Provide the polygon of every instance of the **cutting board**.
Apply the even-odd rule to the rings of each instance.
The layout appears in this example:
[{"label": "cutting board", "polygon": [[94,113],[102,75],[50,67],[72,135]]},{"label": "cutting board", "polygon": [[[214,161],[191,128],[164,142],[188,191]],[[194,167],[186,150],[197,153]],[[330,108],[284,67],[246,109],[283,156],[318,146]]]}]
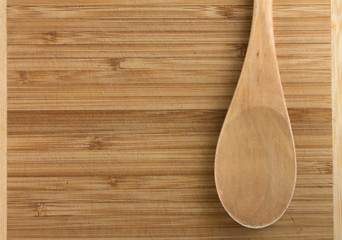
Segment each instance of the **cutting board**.
[{"label": "cutting board", "polygon": [[294,134],[298,165],[298,175],[296,188],[292,203],[282,218],[269,228],[258,230],[247,229],[234,222],[223,209],[216,193],[214,181],[214,155],[219,132],[238,80],[247,46],[252,14],[253,0],[172,0],[168,1],[156,0],[59,0],[8,0],[7,15],[8,139],[8,217],[7,221],[8,239],[16,240],[43,239],[248,239],[333,239],[333,201],[331,91],[330,0],[274,0],[274,22],[276,45],[283,87]]}]

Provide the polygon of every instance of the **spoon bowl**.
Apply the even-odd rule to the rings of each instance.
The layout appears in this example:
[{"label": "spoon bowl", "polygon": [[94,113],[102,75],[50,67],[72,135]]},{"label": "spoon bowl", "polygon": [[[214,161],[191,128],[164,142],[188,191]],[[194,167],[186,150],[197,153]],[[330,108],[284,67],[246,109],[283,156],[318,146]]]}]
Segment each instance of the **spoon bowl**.
[{"label": "spoon bowl", "polygon": [[[216,155],[216,159],[230,159],[226,161],[217,161],[215,166],[217,187],[219,196],[226,210],[236,221],[245,226],[250,227],[263,227],[275,221],[281,216],[288,205],[292,196],[293,187],[295,178],[295,167],[293,146],[291,140],[292,138],[291,133],[287,127],[287,122],[278,112],[268,108],[256,107],[240,113],[227,124],[222,132],[219,144],[224,143],[227,147],[223,147]],[[239,132],[234,130],[239,128]],[[244,146],[243,150],[240,146]]]}]

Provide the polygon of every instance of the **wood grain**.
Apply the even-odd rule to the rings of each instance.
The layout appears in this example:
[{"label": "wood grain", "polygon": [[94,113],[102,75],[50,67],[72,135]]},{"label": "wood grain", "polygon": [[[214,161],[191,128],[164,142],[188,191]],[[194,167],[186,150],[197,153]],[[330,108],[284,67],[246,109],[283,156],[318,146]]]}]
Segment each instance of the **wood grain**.
[{"label": "wood grain", "polygon": [[332,154],[330,0],[274,0],[274,22],[276,46],[285,97],[293,129],[298,161],[298,180],[293,200],[284,216],[271,228],[255,231],[242,228],[227,216],[217,197],[214,181],[214,155],[219,132],[237,82],[246,50],[252,15],[252,0],[215,0],[210,2],[202,0],[126,0],[71,0],[8,0],[8,240],[41,239],[217,239],[333,239],[333,197]]},{"label": "wood grain", "polygon": [[334,186],[334,235],[335,239],[342,239],[342,191],[342,151],[341,153],[342,145],[342,76],[342,36],[341,38],[342,30],[342,0],[333,0],[332,3],[332,87],[333,103],[332,107],[333,109],[333,150]]},{"label": "wood grain", "polygon": [[0,4],[0,240],[7,240],[7,13],[6,15],[7,7],[7,1],[1,1]]}]

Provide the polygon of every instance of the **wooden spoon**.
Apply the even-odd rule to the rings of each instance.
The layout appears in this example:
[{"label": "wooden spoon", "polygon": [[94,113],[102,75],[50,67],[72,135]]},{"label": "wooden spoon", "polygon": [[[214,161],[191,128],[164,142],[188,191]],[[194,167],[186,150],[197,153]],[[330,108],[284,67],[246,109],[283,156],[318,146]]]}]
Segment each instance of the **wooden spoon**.
[{"label": "wooden spoon", "polygon": [[234,220],[246,227],[255,228],[262,228],[268,226],[278,220],[285,212],[292,198],[296,180],[296,162],[294,141],[281,83],[274,42],[272,12],[272,0],[254,0],[254,6],[252,26],[248,48],[239,81],[221,131],[216,151],[215,166],[215,182],[219,197],[225,209]]}]

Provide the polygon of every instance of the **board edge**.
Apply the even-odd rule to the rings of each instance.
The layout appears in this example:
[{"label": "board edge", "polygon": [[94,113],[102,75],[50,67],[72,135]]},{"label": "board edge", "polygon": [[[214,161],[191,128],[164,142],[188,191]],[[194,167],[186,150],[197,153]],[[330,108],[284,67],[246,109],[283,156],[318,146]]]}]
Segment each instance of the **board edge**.
[{"label": "board edge", "polygon": [[342,238],[342,228],[340,227],[342,224],[342,150],[342,92],[342,36],[341,38],[342,30],[342,0],[331,0],[332,10],[331,18],[332,26],[332,104],[333,124],[332,122],[333,130],[333,155],[334,195],[334,239],[338,240]]},{"label": "board edge", "polygon": [[0,210],[0,240],[7,240],[7,14],[6,16],[7,8],[7,0],[2,0],[0,3],[0,130],[1,128],[0,137]]}]

